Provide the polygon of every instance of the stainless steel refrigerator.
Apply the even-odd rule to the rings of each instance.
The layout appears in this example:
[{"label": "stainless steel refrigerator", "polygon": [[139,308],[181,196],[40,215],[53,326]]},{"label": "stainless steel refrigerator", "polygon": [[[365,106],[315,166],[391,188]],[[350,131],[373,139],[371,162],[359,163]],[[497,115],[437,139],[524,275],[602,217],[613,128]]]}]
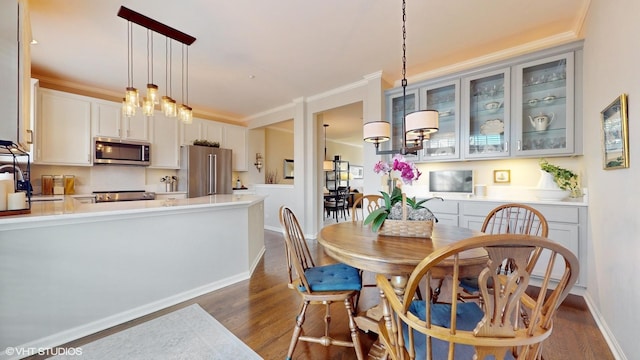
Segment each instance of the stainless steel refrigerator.
[{"label": "stainless steel refrigerator", "polygon": [[183,146],[181,149],[181,167],[178,173],[178,191],[187,191],[187,197],[190,198],[218,194],[232,194],[232,150],[203,146]]}]

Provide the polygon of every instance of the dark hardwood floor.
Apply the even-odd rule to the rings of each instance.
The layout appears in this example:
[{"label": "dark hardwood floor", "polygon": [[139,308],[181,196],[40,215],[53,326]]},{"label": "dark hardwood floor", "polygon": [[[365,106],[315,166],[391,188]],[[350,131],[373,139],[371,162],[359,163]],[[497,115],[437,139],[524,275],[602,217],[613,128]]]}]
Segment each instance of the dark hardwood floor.
[{"label": "dark hardwood floor", "polygon": [[[298,294],[287,287],[283,239],[280,233],[265,230],[266,253],[256,269],[251,279],[233,285],[201,296],[188,301],[66,344],[61,347],[81,347],[82,345],[191,304],[197,303],[266,360],[285,359],[296,316],[300,303]],[[570,296],[562,305],[555,320],[553,334],[544,346],[544,360],[582,359],[589,360],[606,360],[614,358],[582,298],[577,296]],[[299,342],[294,355],[294,359],[321,359],[325,360],[356,359],[355,353],[352,348],[332,347],[326,348],[321,345]],[[349,339],[344,304],[332,304],[332,312],[331,335],[338,338]],[[320,306],[312,306],[308,312],[304,328],[306,332],[323,331],[323,316],[324,308]],[[366,288],[363,292],[360,304],[363,309],[376,303],[378,299],[378,294],[375,288]],[[310,247],[319,263],[332,262],[323,253],[315,240],[309,240]],[[360,333],[366,353],[376,338],[375,334]],[[34,356],[29,359],[38,359],[43,357]]]}]

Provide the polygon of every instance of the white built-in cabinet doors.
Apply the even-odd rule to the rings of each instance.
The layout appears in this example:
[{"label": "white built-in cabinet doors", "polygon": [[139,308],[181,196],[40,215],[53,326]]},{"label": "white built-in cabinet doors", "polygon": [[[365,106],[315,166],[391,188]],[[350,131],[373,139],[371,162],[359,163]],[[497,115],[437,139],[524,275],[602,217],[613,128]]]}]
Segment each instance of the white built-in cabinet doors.
[{"label": "white built-in cabinet doors", "polygon": [[139,108],[135,116],[131,117],[122,116],[121,105],[122,104],[108,101],[95,100],[93,104],[94,108],[93,125],[93,137],[103,137],[121,139],[127,139],[145,141],[149,140],[149,123],[147,118]]},{"label": "white built-in cabinet doors", "polygon": [[192,124],[182,124],[180,145],[192,145],[194,140],[206,140],[212,142],[218,142],[222,148],[226,148],[231,149],[233,158],[232,165],[234,171],[248,171],[248,166],[247,153],[246,149],[247,145],[247,129],[243,127],[220,123],[209,120],[194,118]]},{"label": "white built-in cabinet doors", "polygon": [[180,167],[179,158],[180,155],[179,150],[179,119],[165,117],[162,112],[156,112],[154,116],[150,118],[151,146],[151,168],[177,169]]},{"label": "white built-in cabinet doors", "polygon": [[233,171],[248,171],[247,148],[247,137],[248,133],[246,128],[238,126],[229,125],[225,125],[224,132],[224,140],[221,147],[232,149],[233,165]]},{"label": "white built-in cabinet doors", "polygon": [[39,89],[35,131],[35,154],[34,163],[39,164],[66,165],[88,166],[92,165],[91,119],[92,103],[91,98],[48,89]]},{"label": "white built-in cabinet doors", "polygon": [[37,92],[34,163],[43,164],[92,166],[92,149],[94,137],[103,137],[151,142],[151,168],[178,169],[180,165],[179,161],[180,145],[192,145],[194,140],[200,139],[218,143],[224,148],[232,149],[234,171],[248,171],[247,150],[247,129],[243,127],[206,120],[194,118],[192,124],[183,124],[176,118],[168,118],[158,111],[151,117],[144,116],[140,110],[131,118],[122,116],[120,103],[103,100],[49,89],[40,88]]}]

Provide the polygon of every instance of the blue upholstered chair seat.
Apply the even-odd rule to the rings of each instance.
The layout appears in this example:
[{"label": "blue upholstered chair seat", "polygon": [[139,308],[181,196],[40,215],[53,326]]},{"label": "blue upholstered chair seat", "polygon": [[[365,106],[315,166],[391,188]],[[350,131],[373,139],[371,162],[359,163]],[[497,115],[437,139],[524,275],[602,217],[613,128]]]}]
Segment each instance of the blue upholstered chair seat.
[{"label": "blue upholstered chair seat", "polygon": [[[456,318],[457,329],[462,330],[472,331],[485,314],[475,302],[457,304]],[[431,320],[433,325],[449,328],[450,326],[451,304],[438,304],[431,305]],[[433,355],[433,359],[447,359],[449,343],[432,337]],[[426,351],[426,336],[414,330],[415,347],[416,351],[416,359],[424,359]],[[455,344],[455,359],[473,359],[475,352],[474,347],[469,345]],[[409,311],[424,321],[426,318],[426,310],[425,301],[421,300],[414,300],[409,307]],[[403,325],[403,331],[405,338],[409,337],[406,325]],[[507,352],[505,359],[514,359],[511,352]]]},{"label": "blue upholstered chair seat", "polygon": [[[312,291],[337,291],[354,290],[359,291],[362,286],[361,277],[358,269],[342,263],[313,267],[306,270],[305,275]],[[304,286],[300,285],[299,288],[300,291],[306,291]]]}]

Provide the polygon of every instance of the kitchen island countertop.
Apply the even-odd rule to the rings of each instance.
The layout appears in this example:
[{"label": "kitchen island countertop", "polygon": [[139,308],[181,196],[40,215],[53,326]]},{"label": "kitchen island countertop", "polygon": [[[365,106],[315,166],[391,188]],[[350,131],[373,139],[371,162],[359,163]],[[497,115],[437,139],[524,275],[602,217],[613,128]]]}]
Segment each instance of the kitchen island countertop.
[{"label": "kitchen island countertop", "polygon": [[252,194],[243,195],[235,194],[221,194],[194,198],[182,199],[107,202],[103,203],[82,203],[74,200],[73,196],[66,196],[60,201],[33,201],[31,205],[31,213],[19,215],[0,217],[0,226],[6,226],[22,224],[26,225],[42,221],[70,220],[91,217],[113,215],[120,215],[161,211],[176,211],[192,208],[234,206],[247,206],[263,200],[263,196]]}]

